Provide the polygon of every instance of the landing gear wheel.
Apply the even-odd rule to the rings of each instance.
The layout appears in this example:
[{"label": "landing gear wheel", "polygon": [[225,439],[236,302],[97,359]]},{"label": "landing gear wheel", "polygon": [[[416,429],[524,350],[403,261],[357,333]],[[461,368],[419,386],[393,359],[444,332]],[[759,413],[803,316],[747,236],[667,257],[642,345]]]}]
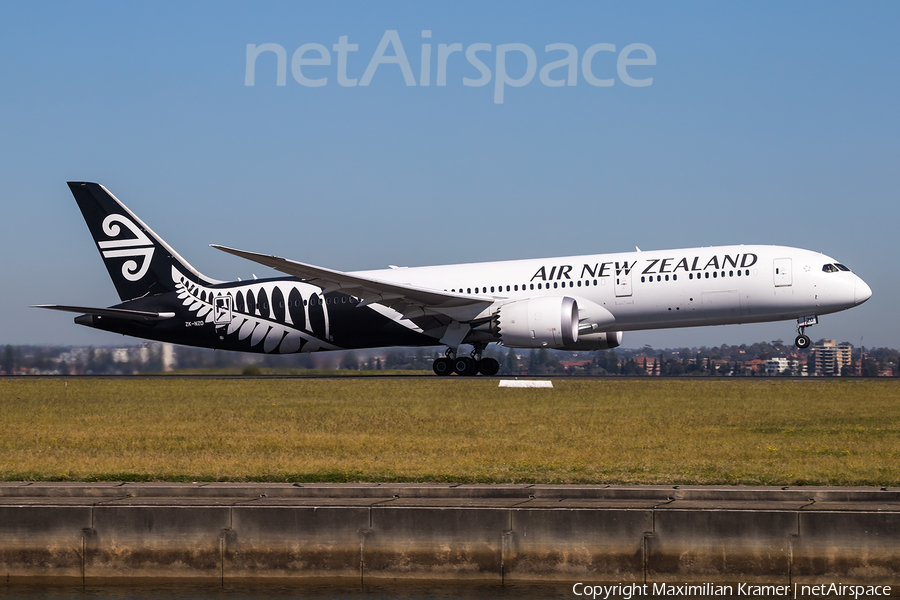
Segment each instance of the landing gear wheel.
[{"label": "landing gear wheel", "polygon": [[500,366],[499,362],[492,358],[485,358],[477,361],[477,368],[480,373],[486,376],[491,376],[495,375],[499,372]]},{"label": "landing gear wheel", "polygon": [[473,376],[478,373],[478,369],[476,363],[472,358],[466,357],[457,357],[452,363],[455,372],[462,376]]},{"label": "landing gear wheel", "polygon": [[795,344],[798,349],[806,349],[811,345],[811,341],[809,337],[805,335],[805,329],[818,323],[818,319],[817,316],[809,316],[805,317],[797,318],[797,331],[798,335],[795,339]]},{"label": "landing gear wheel", "polygon": [[433,370],[436,375],[441,376],[450,376],[453,372],[453,361],[449,358],[439,358],[434,360],[433,365]]},{"label": "landing gear wheel", "polygon": [[795,342],[796,347],[800,349],[805,349],[809,347],[811,343],[810,338],[804,334],[801,334],[796,337]]}]

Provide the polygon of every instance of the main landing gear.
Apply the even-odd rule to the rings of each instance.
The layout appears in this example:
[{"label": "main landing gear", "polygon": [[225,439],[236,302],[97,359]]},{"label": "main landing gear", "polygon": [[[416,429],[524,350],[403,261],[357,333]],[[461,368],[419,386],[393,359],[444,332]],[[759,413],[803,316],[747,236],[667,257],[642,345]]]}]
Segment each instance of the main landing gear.
[{"label": "main landing gear", "polygon": [[817,324],[818,322],[816,315],[809,317],[802,317],[797,319],[798,324],[797,329],[798,335],[795,339],[795,344],[798,349],[807,349],[811,344],[811,340],[804,332],[807,327]]},{"label": "main landing gear", "polygon": [[469,356],[457,356],[456,349],[448,348],[446,356],[435,360],[433,364],[433,371],[440,376],[448,376],[455,372],[462,376],[474,376],[479,373],[489,376],[496,375],[500,367],[499,362],[492,358],[482,358],[482,354],[487,344],[477,344]]}]

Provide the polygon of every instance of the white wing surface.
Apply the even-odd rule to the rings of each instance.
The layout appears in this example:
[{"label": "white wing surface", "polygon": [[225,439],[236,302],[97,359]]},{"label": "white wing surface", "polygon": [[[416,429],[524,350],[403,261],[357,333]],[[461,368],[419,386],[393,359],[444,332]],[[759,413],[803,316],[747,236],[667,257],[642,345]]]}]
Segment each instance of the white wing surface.
[{"label": "white wing surface", "polygon": [[359,305],[378,304],[389,307],[402,314],[404,319],[432,315],[446,315],[455,320],[466,321],[474,318],[493,303],[496,298],[450,292],[369,278],[299,262],[280,257],[235,249],[219,245],[210,245],[214,248],[272,268],[323,288],[323,294],[338,291],[361,298]]}]

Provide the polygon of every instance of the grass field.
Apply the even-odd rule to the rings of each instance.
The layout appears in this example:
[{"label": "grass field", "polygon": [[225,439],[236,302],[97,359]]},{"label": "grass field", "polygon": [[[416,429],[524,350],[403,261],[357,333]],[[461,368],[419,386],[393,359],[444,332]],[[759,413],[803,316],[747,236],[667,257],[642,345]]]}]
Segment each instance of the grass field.
[{"label": "grass field", "polygon": [[555,389],[499,389],[496,380],[426,377],[409,379],[238,379],[234,380],[130,379],[0,379],[0,480],[35,480],[351,482],[358,481],[431,482],[828,485],[900,486],[900,384],[890,380],[757,381],[753,380],[554,380]]}]

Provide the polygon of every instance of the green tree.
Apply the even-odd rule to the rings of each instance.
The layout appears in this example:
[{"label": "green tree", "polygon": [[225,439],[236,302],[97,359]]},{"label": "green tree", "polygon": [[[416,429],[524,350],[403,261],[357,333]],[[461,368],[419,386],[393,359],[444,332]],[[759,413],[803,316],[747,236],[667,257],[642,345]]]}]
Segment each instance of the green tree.
[{"label": "green tree", "polygon": [[515,349],[510,348],[506,356],[505,365],[505,374],[516,374],[518,371],[518,361]]},{"label": "green tree", "polygon": [[342,361],[341,360],[340,369],[349,370],[359,370],[359,360],[354,352],[350,351],[345,354]]},{"label": "green tree", "polygon": [[611,350],[606,351],[606,368],[609,374],[619,374],[620,370],[620,363],[618,355],[615,350],[609,349]]},{"label": "green tree", "polygon": [[386,369],[397,369],[401,368],[405,363],[405,359],[399,351],[392,351],[387,354],[384,365]]},{"label": "green tree", "polygon": [[862,375],[867,377],[871,377],[878,376],[880,371],[879,366],[876,360],[870,357],[866,357],[862,362]]},{"label": "green tree", "polygon": [[12,375],[16,366],[15,355],[15,351],[11,345],[6,345],[3,356],[2,367],[3,371],[8,375]]},{"label": "green tree", "polygon": [[535,372],[530,374],[539,375],[547,374],[549,357],[548,352],[546,348],[541,348],[536,352],[532,352],[535,358]]}]

